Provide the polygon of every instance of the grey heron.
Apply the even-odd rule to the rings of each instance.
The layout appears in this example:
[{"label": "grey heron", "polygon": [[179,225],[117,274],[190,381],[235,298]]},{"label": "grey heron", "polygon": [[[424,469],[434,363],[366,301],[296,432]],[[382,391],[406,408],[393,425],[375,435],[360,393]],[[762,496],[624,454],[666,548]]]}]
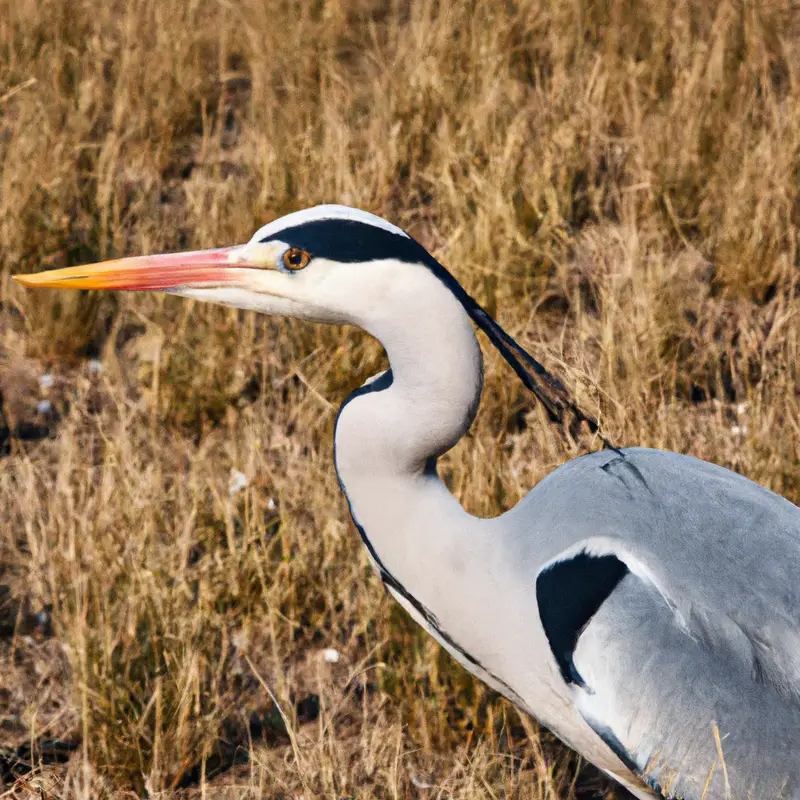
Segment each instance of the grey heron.
[{"label": "grey heron", "polygon": [[725,468],[684,455],[651,449],[607,447],[562,465],[537,484],[518,505],[493,519],[468,515],[437,474],[436,461],[469,430],[482,390],[482,356],[474,325],[481,329],[554,418],[571,414],[596,430],[596,423],[573,404],[563,386],[506,333],[425,248],[399,228],[374,214],[331,204],[290,214],[260,228],[247,244],[213,250],[137,257],[16,277],[24,286],[160,291],[275,315],[360,327],[382,342],[391,367],[346,398],[337,417],[334,440],[335,466],[355,524],[375,569],[391,594],[459,662],[641,798],[663,795],[688,798],[800,798],[800,509],[786,499]]}]

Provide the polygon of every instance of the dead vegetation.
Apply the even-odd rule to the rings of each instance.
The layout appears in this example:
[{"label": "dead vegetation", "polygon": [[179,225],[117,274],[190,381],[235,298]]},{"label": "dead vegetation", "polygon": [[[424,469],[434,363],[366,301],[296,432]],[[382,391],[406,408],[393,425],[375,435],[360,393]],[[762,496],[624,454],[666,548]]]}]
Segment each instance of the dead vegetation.
[{"label": "dead vegetation", "polygon": [[[125,254],[243,242],[256,227],[286,211],[324,201],[353,204],[389,217],[417,237],[598,416],[614,441],[680,450],[734,468],[797,502],[800,497],[798,179],[800,167],[800,18],[792,2],[612,0],[414,0],[181,0],[0,0],[0,303],[0,559],[0,722],[4,781],[10,796],[93,797],[568,798],[612,789],[457,667],[385,597],[352,530],[331,466],[331,433],[337,403],[383,363],[379,347],[357,331],[319,328],[159,297],[25,292],[7,275]],[[471,433],[443,464],[450,484],[471,512],[494,515],[581,448],[550,427],[506,368],[490,355],[482,411]],[[342,653],[336,665],[321,656],[330,646]]]}]

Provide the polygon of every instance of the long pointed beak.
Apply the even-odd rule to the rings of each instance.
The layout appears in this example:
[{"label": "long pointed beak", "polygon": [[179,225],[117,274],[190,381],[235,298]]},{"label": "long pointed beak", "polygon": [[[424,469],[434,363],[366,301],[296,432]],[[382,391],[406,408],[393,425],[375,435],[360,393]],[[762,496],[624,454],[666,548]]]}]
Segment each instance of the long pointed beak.
[{"label": "long pointed beak", "polygon": [[12,276],[14,280],[27,287],[37,287],[81,289],[128,290],[166,290],[184,286],[209,286],[229,284],[242,279],[236,267],[262,267],[267,265],[255,264],[245,254],[244,245],[218,249],[123,258],[85,266],[71,267],[32,274]]}]

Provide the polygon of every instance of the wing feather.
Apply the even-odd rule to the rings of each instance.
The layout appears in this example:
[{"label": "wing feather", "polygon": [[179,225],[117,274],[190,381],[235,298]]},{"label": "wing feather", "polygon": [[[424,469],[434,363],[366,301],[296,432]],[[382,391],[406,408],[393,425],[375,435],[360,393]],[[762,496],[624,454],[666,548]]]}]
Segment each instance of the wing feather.
[{"label": "wing feather", "polygon": [[[538,484],[521,511],[534,517],[539,534],[527,541],[546,542],[543,568],[536,577],[542,627],[558,633],[553,654],[583,716],[608,745],[647,781],[669,795],[723,797],[728,783],[733,797],[800,797],[800,588],[800,510],[789,501],[729,470],[686,456],[641,448],[598,453],[567,463]],[[608,581],[603,569],[577,571],[595,586],[582,592],[592,599],[572,621],[568,637],[559,631],[551,609],[570,604],[575,582],[553,580],[571,572],[564,564],[607,564],[614,558],[626,568],[617,582]]]}]

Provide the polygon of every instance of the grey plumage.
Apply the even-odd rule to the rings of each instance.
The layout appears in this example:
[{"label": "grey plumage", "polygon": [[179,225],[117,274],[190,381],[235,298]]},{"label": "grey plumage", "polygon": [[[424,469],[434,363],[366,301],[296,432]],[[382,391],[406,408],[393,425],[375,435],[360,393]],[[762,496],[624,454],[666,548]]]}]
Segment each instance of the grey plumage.
[{"label": "grey plumage", "polygon": [[573,688],[575,706],[594,729],[620,743],[643,777],[677,797],[725,797],[726,771],[730,797],[800,797],[800,633],[797,610],[800,606],[800,513],[789,501],[730,471],[689,457],[654,450],[626,449],[620,455],[602,452],[572,461],[545,478],[522,503],[537,509],[534,535],[516,541],[527,543],[547,538],[584,545],[594,552],[614,552],[630,569],[579,637],[574,661],[589,690]]}]

